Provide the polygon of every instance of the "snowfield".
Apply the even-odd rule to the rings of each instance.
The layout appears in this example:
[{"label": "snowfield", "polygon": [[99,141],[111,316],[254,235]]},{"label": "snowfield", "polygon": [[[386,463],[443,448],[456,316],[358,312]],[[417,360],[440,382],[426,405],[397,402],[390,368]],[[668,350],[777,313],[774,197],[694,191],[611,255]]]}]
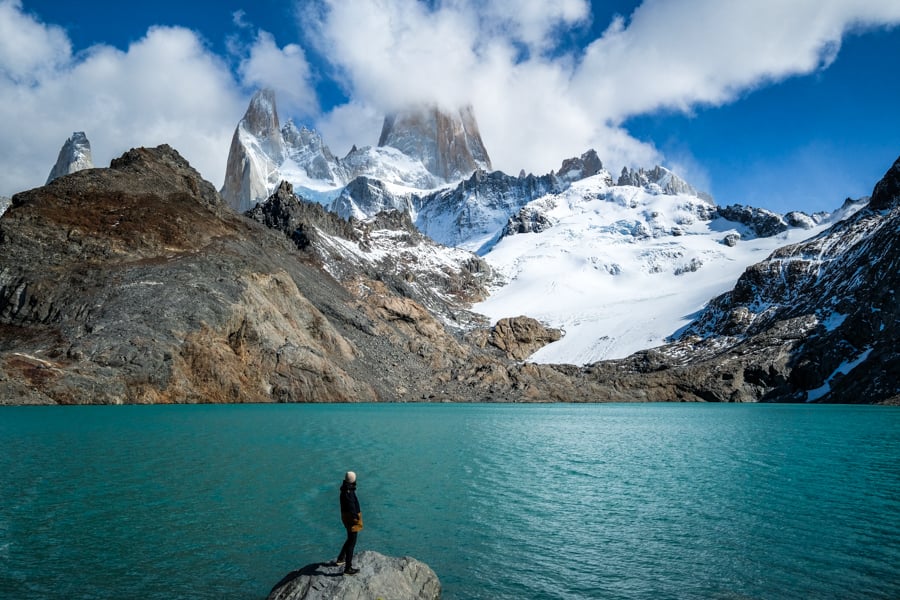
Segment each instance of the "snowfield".
[{"label": "snowfield", "polygon": [[[541,363],[588,364],[599,360],[619,358],[662,344],[691,321],[694,315],[712,298],[731,289],[746,267],[766,258],[776,248],[811,237],[826,228],[832,221],[825,221],[810,229],[792,229],[770,238],[753,238],[747,227],[722,219],[709,220],[715,205],[692,195],[667,195],[644,188],[606,185],[601,174],[575,183],[564,193],[542,197],[528,205],[549,217],[553,226],[541,232],[505,236],[483,257],[509,281],[472,309],[496,320],[524,314],[565,332],[563,339],[540,350],[528,360]],[[733,247],[723,242],[729,233],[743,236]]]}]

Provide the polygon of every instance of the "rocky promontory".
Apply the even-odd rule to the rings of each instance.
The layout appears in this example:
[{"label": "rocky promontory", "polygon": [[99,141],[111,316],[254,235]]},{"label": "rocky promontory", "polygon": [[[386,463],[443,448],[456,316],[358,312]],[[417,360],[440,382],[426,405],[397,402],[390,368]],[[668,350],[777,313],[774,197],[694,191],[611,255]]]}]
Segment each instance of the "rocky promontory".
[{"label": "rocky promontory", "polygon": [[441,596],[441,584],[436,574],[428,565],[410,557],[389,557],[373,551],[362,551],[356,557],[354,566],[359,569],[359,573],[352,576],[343,576],[343,567],[335,566],[331,563],[317,563],[311,564],[289,574],[275,586],[269,595],[267,600],[374,600],[378,598],[397,600],[438,600]]}]

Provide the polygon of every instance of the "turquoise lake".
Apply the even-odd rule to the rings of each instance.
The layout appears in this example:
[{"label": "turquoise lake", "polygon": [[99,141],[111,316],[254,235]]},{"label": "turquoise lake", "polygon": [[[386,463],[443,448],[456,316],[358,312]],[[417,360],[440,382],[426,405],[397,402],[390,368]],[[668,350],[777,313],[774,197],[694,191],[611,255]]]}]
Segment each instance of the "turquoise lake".
[{"label": "turquoise lake", "polygon": [[345,470],[356,470],[365,525],[357,549],[417,557],[440,575],[446,599],[714,598],[727,599],[812,598],[900,598],[900,408],[860,406],[606,404],[602,405],[313,405],[0,408],[0,598],[262,599],[285,574],[305,564],[334,559],[344,539],[338,508],[338,489]]}]

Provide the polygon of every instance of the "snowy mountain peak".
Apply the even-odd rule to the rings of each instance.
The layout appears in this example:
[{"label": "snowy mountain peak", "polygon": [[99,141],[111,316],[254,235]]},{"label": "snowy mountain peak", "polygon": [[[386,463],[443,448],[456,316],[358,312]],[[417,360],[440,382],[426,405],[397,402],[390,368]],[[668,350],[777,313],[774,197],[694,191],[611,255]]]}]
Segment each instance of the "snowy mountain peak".
[{"label": "snowy mountain peak", "polygon": [[470,105],[454,111],[446,111],[435,105],[422,105],[410,109],[389,114],[385,118],[378,146],[391,146],[413,158],[420,160],[429,172],[447,182],[459,180],[479,169],[492,170],[489,156],[481,138],[474,112]]},{"label": "snowy mountain peak", "polygon": [[[240,212],[245,212],[269,197],[283,179],[288,181],[305,194],[328,203],[340,194],[340,188],[361,176],[377,179],[399,186],[424,190],[433,189],[446,182],[428,170],[418,158],[391,146],[355,148],[343,159],[335,157],[318,133],[305,127],[297,127],[290,119],[280,128],[274,92],[263,89],[254,94],[245,114],[236,127],[229,153],[224,184],[220,193],[230,206]],[[456,148],[457,140],[470,141],[473,135],[481,144],[472,112],[461,111],[460,125],[442,125],[440,131],[453,133],[460,126],[463,132],[434,147]],[[443,152],[441,160],[440,164],[451,164],[455,152]],[[484,152],[485,164],[490,165]]]},{"label": "snowy mountain peak", "polygon": [[56,162],[50,172],[46,182],[48,184],[56,178],[84,169],[93,168],[93,166],[90,143],[84,132],[75,132],[66,141],[61,148]]},{"label": "snowy mountain peak", "polygon": [[651,193],[660,193],[668,195],[685,194],[701,198],[708,201],[712,201],[712,197],[708,194],[697,190],[680,177],[668,169],[657,165],[648,171],[642,168],[635,170],[624,166],[617,183],[620,186],[629,186],[640,187]]}]

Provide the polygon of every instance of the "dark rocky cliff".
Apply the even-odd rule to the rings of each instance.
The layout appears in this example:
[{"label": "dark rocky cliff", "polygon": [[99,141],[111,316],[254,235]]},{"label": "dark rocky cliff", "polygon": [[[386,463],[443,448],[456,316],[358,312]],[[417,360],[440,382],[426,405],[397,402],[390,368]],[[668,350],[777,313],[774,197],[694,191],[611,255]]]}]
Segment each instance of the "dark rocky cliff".
[{"label": "dark rocky cliff", "polygon": [[[317,257],[297,248],[305,243],[282,234],[298,216],[274,209],[265,216],[279,232],[232,212],[208,183],[170,147],[132,149],[106,169],[92,169],[59,178],[47,186],[16,195],[0,223],[0,397],[4,403],[105,403],[367,401],[423,399],[481,400],[495,383],[497,399],[519,398],[524,377],[509,374],[521,369],[494,346],[480,349],[452,333],[420,303],[365,273],[345,273],[341,283],[326,272]],[[353,237],[348,225],[307,206],[319,229]],[[478,366],[487,366],[495,377],[475,377]]]}]

